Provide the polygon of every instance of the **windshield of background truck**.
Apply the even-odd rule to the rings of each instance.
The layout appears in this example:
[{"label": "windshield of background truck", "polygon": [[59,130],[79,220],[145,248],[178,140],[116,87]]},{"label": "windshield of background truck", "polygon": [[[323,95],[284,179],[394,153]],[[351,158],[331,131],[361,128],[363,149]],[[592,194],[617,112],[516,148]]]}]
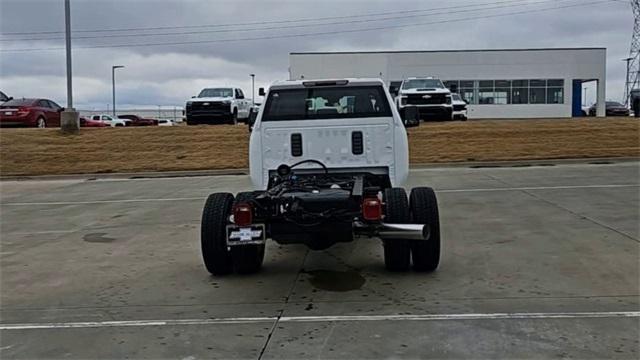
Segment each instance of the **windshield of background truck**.
[{"label": "windshield of background truck", "polygon": [[214,97],[233,97],[233,93],[231,88],[209,88],[211,89],[206,89],[202,90],[200,94],[198,96],[199,98]]},{"label": "windshield of background truck", "polygon": [[339,87],[307,88],[274,90],[270,91],[264,110],[262,121],[321,119],[360,118],[369,117],[388,117],[392,116],[391,110],[382,86],[343,86]]},{"label": "windshield of background truck", "polygon": [[412,89],[433,88],[444,88],[444,86],[440,80],[436,79],[411,79],[413,80],[408,80],[403,83],[402,89]]}]

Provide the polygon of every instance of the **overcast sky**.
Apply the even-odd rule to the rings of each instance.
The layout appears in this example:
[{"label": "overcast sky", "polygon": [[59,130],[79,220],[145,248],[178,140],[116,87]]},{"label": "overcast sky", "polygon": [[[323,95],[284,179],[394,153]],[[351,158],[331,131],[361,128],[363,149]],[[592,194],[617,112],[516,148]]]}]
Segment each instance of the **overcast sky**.
[{"label": "overcast sky", "polygon": [[[485,0],[360,1],[344,0],[296,1],[239,0],[231,1],[207,0],[71,0],[74,41],[73,64],[75,106],[81,109],[104,109],[111,101],[111,65],[126,65],[117,72],[118,103],[120,107],[182,106],[187,98],[206,86],[239,85],[250,95],[251,89],[250,73],[256,73],[256,89],[273,81],[288,78],[288,54],[295,51],[420,50],[567,47],[607,47],[607,99],[621,100],[624,84],[625,64],[620,60],[628,56],[633,20],[630,4],[623,0]],[[66,105],[65,65],[63,33],[29,34],[18,35],[14,33],[59,32],[64,30],[64,0],[0,0],[0,90],[14,97],[45,97]],[[220,40],[286,36],[333,31],[333,34],[256,40],[218,41]],[[110,32],[82,32],[88,30],[146,28],[151,27],[183,27],[179,28]],[[404,26],[381,30],[341,33],[334,32],[398,25]],[[561,7],[569,8],[496,17],[493,15]],[[20,52],[14,50],[27,48],[55,50]],[[119,47],[80,48],[102,45]],[[438,24],[416,25],[429,22],[442,22]],[[142,46],[159,43],[172,45]],[[153,33],[153,36],[130,36]]]}]

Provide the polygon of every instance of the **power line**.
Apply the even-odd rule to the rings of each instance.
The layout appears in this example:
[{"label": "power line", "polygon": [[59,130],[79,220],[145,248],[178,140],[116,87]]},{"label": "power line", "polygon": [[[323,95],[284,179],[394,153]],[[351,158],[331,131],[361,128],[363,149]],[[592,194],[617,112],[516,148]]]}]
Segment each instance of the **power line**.
[{"label": "power line", "polygon": [[[88,29],[74,30],[73,33],[111,32],[145,31],[154,30],[183,29],[188,29],[216,27],[233,27],[251,25],[265,25],[317,21],[344,19],[387,15],[396,14],[401,14],[432,11],[474,7],[480,7],[488,5],[507,4],[530,1],[528,0],[504,0],[493,2],[442,7],[437,8],[405,10],[392,11],[354,15],[350,15],[310,18],[305,18],[285,20],[263,21],[246,22],[241,23],[213,24],[178,26],[149,27],[127,28],[103,29]],[[64,34],[60,31],[38,31],[36,32],[10,32],[0,34],[4,36],[25,35]]]},{"label": "power line", "polygon": [[[546,8],[521,11],[490,15],[461,18],[428,22],[409,24],[392,25],[366,28],[307,33],[243,38],[206,40],[196,41],[169,42],[153,43],[119,44],[111,44],[75,47],[75,49],[123,48],[124,47],[141,47],[164,46],[189,45],[215,43],[238,42],[245,41],[268,40],[290,38],[307,37],[348,33],[366,32],[370,31],[412,27],[448,23],[453,22],[468,21],[534,13],[593,5],[608,3],[617,0],[601,0],[584,3],[574,4],[557,7]],[[42,51],[57,51],[65,48],[55,47],[50,48],[42,48],[0,49],[0,53]]]},{"label": "power line", "polygon": [[[359,20],[345,21],[337,21],[320,24],[313,24],[291,25],[256,28],[240,29],[233,29],[211,30],[184,32],[164,33],[151,33],[114,35],[114,34],[94,36],[78,36],[73,38],[74,40],[85,39],[119,38],[130,37],[167,36],[190,35],[213,33],[244,32],[253,31],[276,30],[298,28],[303,28],[313,26],[320,26],[341,25],[373,22],[422,17],[426,15],[422,14],[415,14],[413,15],[408,15]],[[537,5],[552,2],[571,1],[573,0],[541,0],[535,2],[527,1],[525,4],[521,3],[489,7],[478,9],[466,9],[462,10],[431,13],[430,15],[437,15],[461,13],[483,11],[507,8],[516,7]],[[5,41],[43,41],[64,39],[64,37],[52,37],[50,38],[34,38],[12,39],[0,39],[0,42]]]}]

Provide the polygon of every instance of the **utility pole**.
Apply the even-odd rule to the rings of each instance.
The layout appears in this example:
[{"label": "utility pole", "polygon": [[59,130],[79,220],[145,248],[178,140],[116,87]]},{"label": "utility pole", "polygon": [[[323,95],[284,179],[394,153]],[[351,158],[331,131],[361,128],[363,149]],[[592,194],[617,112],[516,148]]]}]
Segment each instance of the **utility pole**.
[{"label": "utility pole", "polygon": [[65,37],[66,59],[67,94],[67,106],[61,114],[61,130],[66,133],[77,133],[79,130],[79,114],[75,110],[73,106],[72,75],[72,63],[71,40],[71,23],[70,4],[70,0],[64,0],[65,14]]},{"label": "utility pole", "polygon": [[255,74],[250,74],[250,75],[252,79],[252,105],[255,105]]},{"label": "utility pole", "polygon": [[634,25],[630,48],[629,58],[622,61],[627,61],[627,73],[625,87],[625,92],[623,96],[624,103],[627,107],[630,102],[630,93],[634,90],[640,88],[640,0],[630,0],[631,5],[634,18]]},{"label": "utility pole", "polygon": [[113,66],[112,67],[112,112],[114,118],[117,117],[116,112],[116,99],[115,80],[115,70],[120,68],[124,68],[124,66],[122,65],[115,65]]}]

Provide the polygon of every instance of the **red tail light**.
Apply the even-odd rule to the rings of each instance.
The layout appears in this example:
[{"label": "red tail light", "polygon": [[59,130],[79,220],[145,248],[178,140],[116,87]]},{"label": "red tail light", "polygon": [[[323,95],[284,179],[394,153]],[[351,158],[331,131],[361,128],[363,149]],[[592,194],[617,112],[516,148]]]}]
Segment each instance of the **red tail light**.
[{"label": "red tail light", "polygon": [[23,107],[19,107],[16,113],[17,116],[24,116],[28,114],[29,114],[30,110],[29,108]]},{"label": "red tail light", "polygon": [[233,209],[234,223],[239,226],[247,226],[252,224],[252,208],[249,204],[245,203],[241,203],[235,205]]},{"label": "red tail light", "polygon": [[364,198],[362,205],[362,214],[364,219],[368,221],[376,221],[382,219],[382,204],[378,198]]}]

